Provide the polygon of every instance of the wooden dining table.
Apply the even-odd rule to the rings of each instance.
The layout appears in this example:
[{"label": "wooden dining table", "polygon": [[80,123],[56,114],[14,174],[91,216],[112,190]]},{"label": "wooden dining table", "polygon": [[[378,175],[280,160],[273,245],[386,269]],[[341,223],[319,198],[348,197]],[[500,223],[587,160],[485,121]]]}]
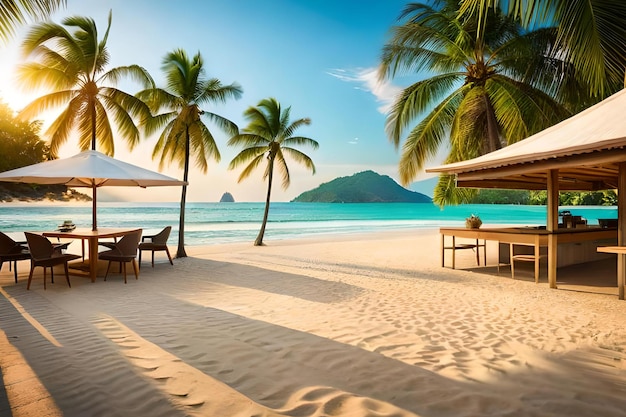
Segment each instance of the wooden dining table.
[{"label": "wooden dining table", "polygon": [[69,265],[73,274],[84,275],[89,277],[93,283],[96,279],[98,266],[98,243],[100,239],[111,238],[117,238],[141,229],[133,228],[134,229],[124,228],[98,228],[96,231],[89,228],[77,228],[70,231],[50,231],[42,233],[44,236],[49,237],[63,239],[80,239],[88,242],[88,272],[86,273],[81,271],[77,273],[76,268],[72,268],[72,264]]}]

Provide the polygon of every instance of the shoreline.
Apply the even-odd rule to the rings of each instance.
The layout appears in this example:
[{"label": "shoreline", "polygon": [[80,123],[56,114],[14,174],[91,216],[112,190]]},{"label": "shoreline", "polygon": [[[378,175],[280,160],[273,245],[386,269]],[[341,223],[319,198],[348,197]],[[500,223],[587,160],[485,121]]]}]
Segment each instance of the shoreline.
[{"label": "shoreline", "polygon": [[[19,264],[20,282],[14,285],[12,271],[0,271],[1,289],[62,346],[51,344],[5,297],[0,296],[1,328],[9,345],[23,357],[23,363],[0,362],[9,399],[27,381],[4,371],[26,364],[60,412],[67,415],[148,416],[217,415],[240,416],[373,416],[503,416],[624,416],[626,407],[626,330],[623,325],[626,303],[611,294],[549,289],[545,277],[535,285],[531,270],[517,272],[513,281],[508,270],[483,272],[476,268],[473,251],[460,251],[457,260],[458,269],[441,268],[438,230],[434,228],[424,232],[394,231],[268,241],[265,246],[254,247],[251,242],[187,247],[189,258],[174,259],[174,266],[157,253],[154,269],[145,257],[139,280],[129,279],[126,286],[117,272],[95,283],[73,276],[71,290],[61,279],[43,291],[40,272],[29,291],[24,290],[28,264]],[[36,407],[35,401],[21,396],[25,406]],[[488,264],[492,265],[496,248],[488,251]],[[16,417],[21,406],[11,409]]]}]

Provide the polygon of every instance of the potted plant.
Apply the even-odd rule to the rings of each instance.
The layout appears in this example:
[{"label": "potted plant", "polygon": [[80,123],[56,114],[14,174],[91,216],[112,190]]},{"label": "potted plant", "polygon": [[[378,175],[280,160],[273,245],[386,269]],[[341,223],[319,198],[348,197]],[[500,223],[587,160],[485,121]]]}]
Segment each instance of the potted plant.
[{"label": "potted plant", "polygon": [[479,216],[472,214],[470,217],[466,218],[466,228],[477,229],[482,225],[482,221]]}]

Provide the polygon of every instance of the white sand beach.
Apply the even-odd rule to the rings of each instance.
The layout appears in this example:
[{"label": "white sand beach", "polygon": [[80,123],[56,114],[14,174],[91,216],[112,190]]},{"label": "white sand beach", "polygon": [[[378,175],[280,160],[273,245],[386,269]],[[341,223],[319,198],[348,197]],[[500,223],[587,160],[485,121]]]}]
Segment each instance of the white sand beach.
[{"label": "white sand beach", "polygon": [[[154,268],[144,259],[139,280],[130,277],[126,286],[118,273],[93,283],[84,278],[72,277],[72,288],[68,288],[59,270],[54,283],[44,292],[40,268],[29,292],[26,288],[29,262],[19,263],[19,283],[15,284],[6,264],[0,273],[0,365],[5,392],[0,392],[0,416],[357,416],[626,416],[626,302],[618,300],[616,288],[601,286],[592,291],[594,280],[614,282],[610,269],[580,269],[587,279],[584,285],[562,283],[559,290],[549,289],[544,271],[539,285],[534,283],[531,270],[517,272],[513,281],[508,268],[480,273],[471,250],[458,252],[457,269],[441,268],[439,233],[432,229],[266,242],[266,246],[254,247],[251,243],[188,247],[189,258],[175,259],[172,267],[161,253]],[[495,265],[495,245],[489,247],[488,264]]]}]

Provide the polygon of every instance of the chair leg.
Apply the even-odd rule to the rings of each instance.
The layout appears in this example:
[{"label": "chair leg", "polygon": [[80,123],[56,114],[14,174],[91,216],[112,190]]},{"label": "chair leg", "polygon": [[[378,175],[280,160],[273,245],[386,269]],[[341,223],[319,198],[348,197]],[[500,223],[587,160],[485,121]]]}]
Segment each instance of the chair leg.
[{"label": "chair leg", "polygon": [[141,268],[141,264],[142,250],[139,250],[138,252],[138,256],[139,262],[138,260],[139,266],[139,268]]},{"label": "chair leg", "polygon": [[69,263],[65,262],[64,265],[66,280],[69,288],[71,288],[70,278],[69,277],[69,271],[68,264]]},{"label": "chair leg", "polygon": [[[54,274],[53,269],[54,267],[52,266],[50,267],[51,271],[51,283],[54,284]],[[45,268],[44,269],[45,271]]]},{"label": "chair leg", "polygon": [[137,263],[135,259],[133,259],[132,262],[133,267],[135,274],[136,280],[138,279],[139,273],[139,269]]},{"label": "chair leg", "polygon": [[111,261],[108,261],[107,269],[105,275],[104,280],[105,282],[108,275],[110,269],[111,263]]},{"label": "chair leg", "polygon": [[151,252],[151,264],[153,268],[154,266],[154,260],[155,252],[153,249]]},{"label": "chair leg", "polygon": [[172,257],[171,256],[168,248],[166,247],[165,251],[166,251],[170,264],[173,265]]},{"label": "chair leg", "polygon": [[126,285],[127,281],[126,266],[126,262],[120,262],[120,266],[123,271],[124,278],[124,282]]},{"label": "chair leg", "polygon": [[27,286],[27,290],[29,290],[31,283],[33,275],[34,267],[35,266],[31,264],[31,267],[28,280]]},{"label": "chair leg", "polygon": [[[15,282],[17,285],[18,280],[17,265],[17,261],[14,261],[13,269],[14,271],[14,276]],[[10,262],[9,263],[10,265]]]}]

